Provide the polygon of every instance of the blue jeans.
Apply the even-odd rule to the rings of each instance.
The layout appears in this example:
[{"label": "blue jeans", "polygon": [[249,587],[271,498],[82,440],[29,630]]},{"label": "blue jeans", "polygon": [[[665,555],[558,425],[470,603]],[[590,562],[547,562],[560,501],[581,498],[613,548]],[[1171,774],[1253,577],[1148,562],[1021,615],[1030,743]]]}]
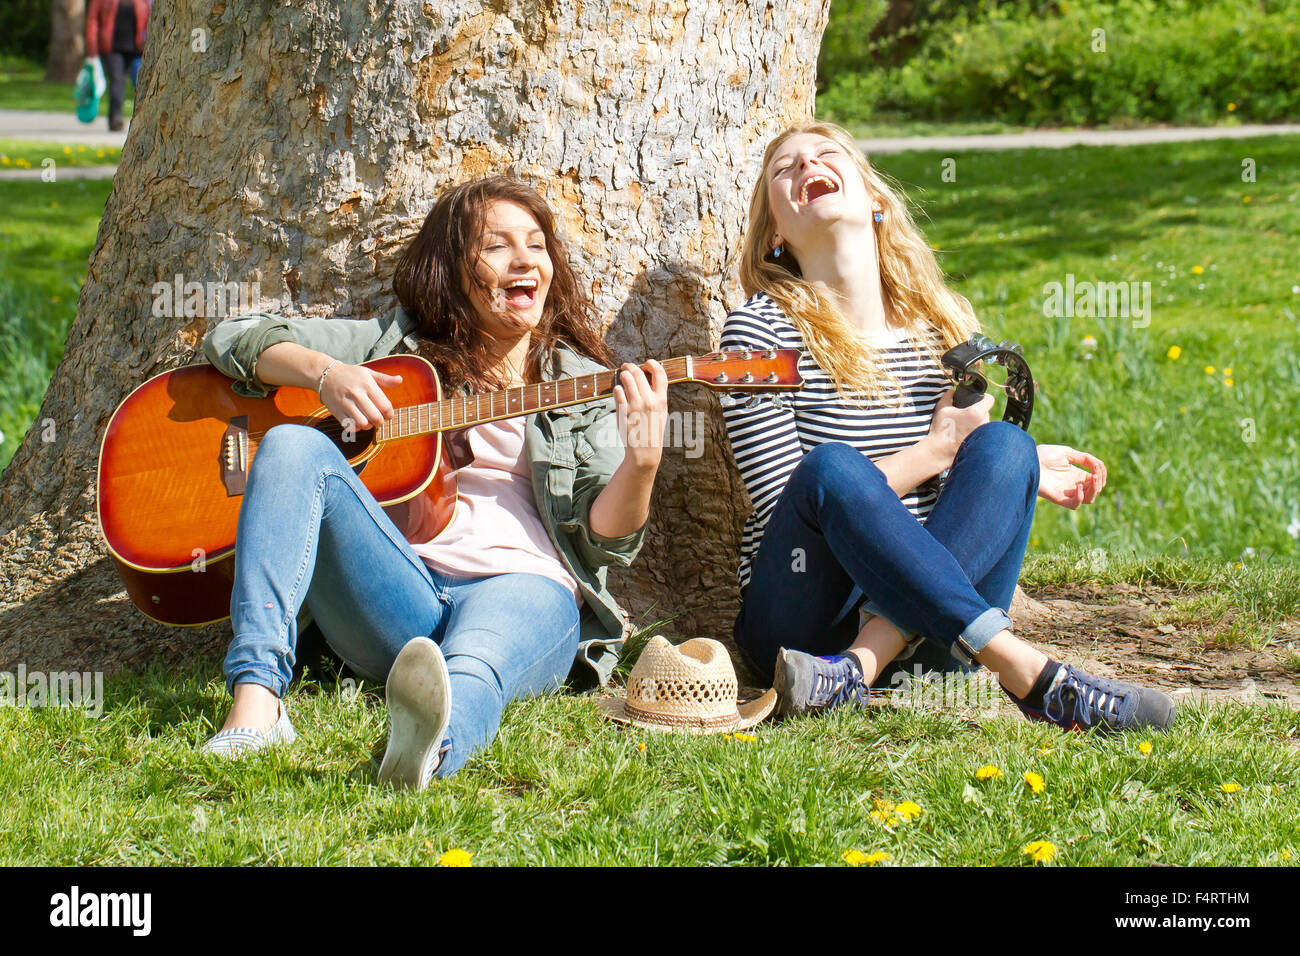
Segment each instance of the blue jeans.
[{"label": "blue jeans", "polygon": [[999,631],[1010,626],[1009,608],[1027,543],[1037,495],[1039,471],[1035,442],[1022,430],[1002,421],[977,427],[963,442],[937,501],[924,526],[907,510],[878,467],[858,451],[844,443],[823,443],[805,455],[788,480],[767,523],[734,629],[735,642],[761,679],[770,681],[781,646],[820,655],[838,653],[851,644],[859,628],[858,603],[886,618],[904,632],[925,638],[908,661],[930,670],[969,670],[978,666],[973,659]]},{"label": "blue jeans", "polygon": [[234,635],[225,662],[226,686],[252,681],[282,697],[290,682],[297,643],[296,615],[305,600],[328,644],[360,677],[383,683],[399,650],[413,637],[426,636],[440,644],[451,677],[450,749],[437,773],[448,777],[495,737],[506,702],[559,687],[573,664],[579,637],[579,612],[572,594],[558,582],[535,574],[514,573],[472,578],[441,574],[424,564],[330,440],[313,428],[283,424],[268,430],[254,459],[239,517],[231,614]]}]

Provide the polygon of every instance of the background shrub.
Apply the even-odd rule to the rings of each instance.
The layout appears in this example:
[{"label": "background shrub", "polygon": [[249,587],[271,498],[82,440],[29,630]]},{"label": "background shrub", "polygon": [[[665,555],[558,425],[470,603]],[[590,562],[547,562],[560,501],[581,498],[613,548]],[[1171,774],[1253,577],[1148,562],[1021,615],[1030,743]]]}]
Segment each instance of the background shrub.
[{"label": "background shrub", "polygon": [[1249,121],[1284,121],[1300,116],[1300,32],[1300,0],[1139,0],[1056,2],[970,0],[924,3],[871,0],[835,0],[819,66],[820,114],[843,123],[863,122],[882,114],[920,120],[993,120],[1026,125],[1093,125],[1125,122],[1212,123],[1232,114]]}]

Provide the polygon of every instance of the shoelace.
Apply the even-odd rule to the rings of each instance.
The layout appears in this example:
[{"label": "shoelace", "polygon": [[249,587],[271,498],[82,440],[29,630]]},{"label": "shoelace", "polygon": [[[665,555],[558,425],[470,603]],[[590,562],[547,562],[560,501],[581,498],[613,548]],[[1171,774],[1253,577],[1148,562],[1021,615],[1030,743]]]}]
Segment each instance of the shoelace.
[{"label": "shoelace", "polygon": [[820,708],[829,708],[851,701],[866,705],[867,699],[866,687],[862,684],[851,664],[847,660],[834,664],[828,664],[825,670],[819,668],[814,675],[811,698],[818,703],[812,705]]},{"label": "shoelace", "polygon": [[1051,691],[1044,702],[1044,712],[1051,721],[1060,722],[1068,715],[1072,722],[1088,727],[1105,718],[1116,720],[1120,717],[1122,704],[1133,691],[1117,682],[1075,670],[1067,666],[1067,672],[1056,688]]}]

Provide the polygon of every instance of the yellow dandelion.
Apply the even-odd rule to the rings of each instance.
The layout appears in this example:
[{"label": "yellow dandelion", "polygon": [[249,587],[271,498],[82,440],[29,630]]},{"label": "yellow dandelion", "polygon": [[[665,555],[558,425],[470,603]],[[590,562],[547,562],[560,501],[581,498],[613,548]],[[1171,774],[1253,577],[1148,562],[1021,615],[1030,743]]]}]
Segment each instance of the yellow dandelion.
[{"label": "yellow dandelion", "polygon": [[1197,275],[1202,274],[1204,270],[1202,266],[1198,264],[1192,267],[1192,273]]},{"label": "yellow dandelion", "polygon": [[72,155],[72,148],[65,146],[63,149],[64,154],[68,155]]},{"label": "yellow dandelion", "polygon": [[728,740],[732,739],[732,735],[729,733],[723,733],[722,738],[726,740]]},{"label": "yellow dandelion", "polygon": [[985,780],[997,778],[1002,776],[1002,771],[995,765],[988,764],[981,767],[975,772],[975,777],[980,780]]},{"label": "yellow dandelion", "polygon": [[1236,111],[1236,106],[1235,102],[1229,102],[1226,107],[1227,111],[1232,112]]},{"label": "yellow dandelion", "polygon": [[897,822],[895,811],[895,805],[890,801],[886,800],[876,799],[874,802],[876,808],[869,814],[878,822],[889,828]]},{"label": "yellow dandelion", "polygon": [[1143,741],[1138,744],[1138,751],[1144,755],[1149,755],[1153,750],[1152,744],[1148,741]]},{"label": "yellow dandelion", "polygon": [[1039,774],[1030,770],[1023,775],[1025,782],[1035,794],[1042,793],[1045,789],[1045,782],[1043,777]]},{"label": "yellow dandelion", "polygon": [[445,852],[439,857],[438,865],[448,867],[470,867],[472,854],[462,849],[452,849]]},{"label": "yellow dandelion", "polygon": [[856,849],[846,851],[842,856],[842,860],[852,866],[858,866],[864,864],[873,866],[880,862],[893,859],[891,855],[882,851],[876,851],[870,854],[866,854]]},{"label": "yellow dandelion", "polygon": [[1021,849],[1022,854],[1029,855],[1035,864],[1051,862],[1054,858],[1057,850],[1055,845],[1048,841],[1040,840],[1031,842]]},{"label": "yellow dandelion", "polygon": [[642,752],[646,752],[646,744],[639,742],[637,746],[638,751]]},{"label": "yellow dandelion", "polygon": [[737,732],[739,733],[734,734],[734,739],[738,741],[747,743],[756,742],[757,737],[753,735]]},{"label": "yellow dandelion", "polygon": [[1285,849],[1281,851],[1280,858],[1284,861],[1289,861],[1292,856],[1291,849]]},{"label": "yellow dandelion", "polygon": [[1229,794],[1238,792],[1242,787],[1236,782],[1227,782],[1220,786],[1220,791]]},{"label": "yellow dandelion", "polygon": [[924,812],[923,808],[911,801],[904,801],[895,807],[895,811],[904,821],[911,822],[920,817]]},{"label": "yellow dandelion", "polygon": [[1234,383],[1234,380],[1230,378],[1225,378],[1223,384],[1227,387],[1233,387]]},{"label": "yellow dandelion", "polygon": [[1186,414],[1187,410],[1187,406],[1180,406],[1180,413],[1185,414]]},{"label": "yellow dandelion", "polygon": [[1251,197],[1248,195],[1242,197],[1242,199],[1243,203],[1247,203],[1251,202]]},{"label": "yellow dandelion", "polygon": [[1176,360],[1181,356],[1182,350],[1180,346],[1174,345],[1167,350],[1167,358],[1171,360]]},{"label": "yellow dandelion", "polygon": [[1214,374],[1216,370],[1213,365],[1208,365],[1204,367],[1205,374],[1210,375]]},{"label": "yellow dandelion", "polygon": [[1233,369],[1230,367],[1225,367],[1223,370],[1223,374],[1227,377],[1233,377]]},{"label": "yellow dandelion", "polygon": [[1054,748],[1042,747],[1040,750],[1040,754],[1044,756],[1050,755],[1054,752]]}]

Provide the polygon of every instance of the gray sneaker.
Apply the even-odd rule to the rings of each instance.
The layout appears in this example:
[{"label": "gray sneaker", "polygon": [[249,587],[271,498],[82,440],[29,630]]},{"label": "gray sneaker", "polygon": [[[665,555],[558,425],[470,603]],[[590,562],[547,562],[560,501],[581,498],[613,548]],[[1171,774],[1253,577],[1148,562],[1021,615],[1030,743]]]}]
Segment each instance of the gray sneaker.
[{"label": "gray sneaker", "polygon": [[828,658],[815,656],[799,651],[782,648],[778,653],[774,681],[779,700],[780,714],[789,715],[827,711],[843,705],[866,706],[869,699],[869,688],[863,681],[863,672],[855,654],[849,654]]}]

